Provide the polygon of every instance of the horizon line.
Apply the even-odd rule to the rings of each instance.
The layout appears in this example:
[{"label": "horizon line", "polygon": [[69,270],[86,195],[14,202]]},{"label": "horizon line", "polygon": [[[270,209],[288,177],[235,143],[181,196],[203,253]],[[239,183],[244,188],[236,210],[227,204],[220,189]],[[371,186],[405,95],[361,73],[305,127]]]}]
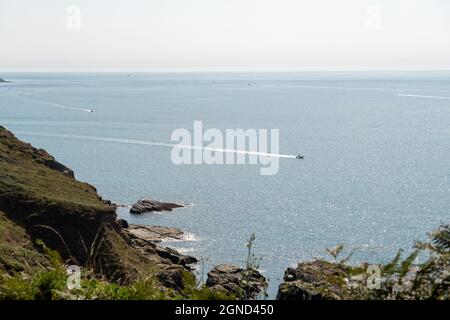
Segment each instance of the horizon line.
[{"label": "horizon line", "polygon": [[377,68],[373,69],[369,68],[331,68],[291,69],[241,69],[17,69],[5,70],[0,68],[0,73],[273,73],[287,73],[310,72],[389,72],[445,72],[450,71],[450,67],[445,67],[441,68]]}]

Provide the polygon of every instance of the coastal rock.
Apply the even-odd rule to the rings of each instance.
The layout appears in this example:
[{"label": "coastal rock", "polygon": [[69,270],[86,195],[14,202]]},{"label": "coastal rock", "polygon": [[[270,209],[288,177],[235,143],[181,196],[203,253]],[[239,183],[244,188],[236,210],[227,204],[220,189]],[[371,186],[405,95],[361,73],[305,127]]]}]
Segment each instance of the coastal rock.
[{"label": "coastal rock", "polygon": [[136,238],[139,238],[147,241],[156,242],[160,242],[164,240],[179,240],[183,239],[184,233],[182,230],[172,227],[154,226],[136,225],[132,224],[128,226],[127,230],[130,235]]},{"label": "coastal rock", "polygon": [[124,229],[128,229],[129,227],[129,225],[127,221],[123,219],[118,219],[117,221],[122,228]]},{"label": "coastal rock", "polygon": [[144,198],[135,203],[130,210],[131,215],[132,214],[142,214],[147,212],[160,211],[172,211],[172,209],[177,208],[184,207],[183,205],[174,203],[170,203],[160,202],[152,199],[146,198]]},{"label": "coastal rock", "polygon": [[177,251],[168,247],[163,247],[156,245],[155,248],[157,254],[161,257],[169,260],[174,264],[182,266],[190,270],[191,269],[189,265],[192,264],[196,263],[198,261],[196,257],[181,254]]},{"label": "coastal rock", "polygon": [[7,81],[1,78],[0,79],[0,83],[6,83],[11,81]]},{"label": "coastal rock", "polygon": [[196,263],[197,259],[192,256],[182,254],[175,250],[170,248],[157,245],[158,242],[170,239],[182,239],[184,232],[181,230],[176,228],[156,226],[148,226],[134,225],[130,224],[128,228],[123,230],[131,238],[131,244],[134,248],[138,249],[148,256],[158,257],[157,262],[166,265],[177,265],[189,270],[193,270],[189,265]]},{"label": "coastal rock", "polygon": [[208,273],[208,277],[206,282],[206,286],[216,290],[223,291],[234,295],[237,297],[244,299],[253,299],[263,292],[267,286],[267,282],[265,278],[261,273],[254,269],[244,269],[238,266],[230,264],[222,264],[215,267]]},{"label": "coastal rock", "polygon": [[345,266],[321,260],[315,260],[315,261],[299,263],[297,267],[287,269],[283,278],[284,282],[280,284],[276,299],[279,300],[338,300],[345,299],[349,292],[349,288],[345,284],[345,280],[348,274]]},{"label": "coastal rock", "polygon": [[178,266],[170,266],[162,269],[157,275],[158,280],[166,287],[174,289],[179,291],[184,289],[183,273],[183,269]]}]

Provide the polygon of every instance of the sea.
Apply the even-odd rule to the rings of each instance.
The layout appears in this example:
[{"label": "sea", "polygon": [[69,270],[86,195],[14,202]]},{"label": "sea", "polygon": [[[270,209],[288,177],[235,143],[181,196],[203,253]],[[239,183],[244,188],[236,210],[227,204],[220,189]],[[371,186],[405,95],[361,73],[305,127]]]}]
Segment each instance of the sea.
[{"label": "sea", "polygon": [[[0,84],[0,123],[19,138],[47,151],[74,170],[77,179],[94,185],[101,196],[123,206],[118,209],[118,216],[131,223],[179,227],[187,233],[183,240],[164,243],[198,259],[197,272],[199,279],[205,280],[207,271],[219,263],[246,265],[248,256],[247,242],[253,233],[256,238],[250,250],[260,270],[269,280],[268,297],[274,297],[287,267],[316,258],[333,259],[324,250],[341,244],[345,247],[339,259],[352,252],[351,263],[366,261],[376,264],[391,260],[400,248],[410,252],[415,240],[425,240],[428,233],[450,219],[450,71],[354,72],[197,72],[169,73],[121,72],[83,73],[3,72],[0,77],[12,81]],[[279,158],[279,171],[273,175],[261,175],[259,164],[176,164],[172,161],[171,134],[179,128],[193,132],[194,121],[202,121],[204,129],[279,129],[279,154],[304,155],[304,160],[293,157]],[[144,196],[167,202],[181,202],[188,206],[170,212],[129,215],[129,206]]]}]

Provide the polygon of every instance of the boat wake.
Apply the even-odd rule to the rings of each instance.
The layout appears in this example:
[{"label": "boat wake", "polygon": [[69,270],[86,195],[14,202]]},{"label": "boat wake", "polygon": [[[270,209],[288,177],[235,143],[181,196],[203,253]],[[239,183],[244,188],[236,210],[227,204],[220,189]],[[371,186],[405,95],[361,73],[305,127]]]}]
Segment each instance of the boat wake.
[{"label": "boat wake", "polygon": [[19,95],[18,97],[37,103],[44,104],[51,107],[68,110],[79,111],[92,113],[93,111],[92,109],[75,107],[65,105],[37,99],[28,97],[27,96]]},{"label": "boat wake", "polygon": [[450,97],[440,96],[421,95],[413,94],[407,94],[397,93],[397,96],[412,97],[421,98],[438,99],[443,99],[450,100]]},{"label": "boat wake", "polygon": [[213,148],[207,147],[176,144],[131,139],[117,138],[97,137],[93,136],[75,135],[63,134],[43,133],[33,132],[15,131],[15,133],[19,135],[30,136],[37,136],[57,138],[74,139],[78,139],[94,141],[99,141],[113,143],[133,144],[137,145],[156,146],[172,148],[186,149],[197,150],[203,150],[224,153],[244,154],[251,155],[255,155],[259,156],[268,157],[287,158],[296,159],[296,155],[279,154],[271,153],[249,151],[241,150],[229,149]]}]

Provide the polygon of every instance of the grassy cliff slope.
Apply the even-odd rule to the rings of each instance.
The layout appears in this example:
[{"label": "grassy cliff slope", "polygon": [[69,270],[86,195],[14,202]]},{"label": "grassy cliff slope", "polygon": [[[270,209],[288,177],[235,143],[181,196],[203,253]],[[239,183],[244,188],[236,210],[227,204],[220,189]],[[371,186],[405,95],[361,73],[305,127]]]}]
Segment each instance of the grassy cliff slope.
[{"label": "grassy cliff slope", "polygon": [[133,280],[165,262],[156,255],[146,254],[130,245],[131,241],[123,231],[116,219],[115,207],[108,202],[102,200],[93,186],[75,180],[72,170],[59,163],[49,154],[17,139],[12,133],[0,126],[0,227],[2,231],[0,238],[0,251],[5,253],[3,257],[10,256],[10,262],[3,264],[3,268],[11,270],[25,268],[26,262],[21,266],[15,266],[21,260],[14,257],[27,256],[41,256],[36,241],[59,253],[65,263],[70,263],[88,267],[114,281],[121,283]]}]

